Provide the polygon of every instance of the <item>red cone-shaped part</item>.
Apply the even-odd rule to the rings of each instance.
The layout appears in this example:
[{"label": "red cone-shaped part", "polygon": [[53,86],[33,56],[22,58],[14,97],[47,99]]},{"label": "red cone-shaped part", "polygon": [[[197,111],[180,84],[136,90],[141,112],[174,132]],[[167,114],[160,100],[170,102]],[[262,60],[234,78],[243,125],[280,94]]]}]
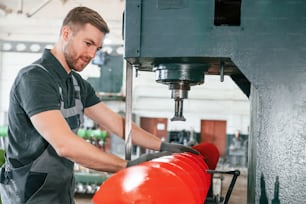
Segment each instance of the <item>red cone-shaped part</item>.
[{"label": "red cone-shaped part", "polygon": [[177,203],[184,204],[196,204],[196,201],[190,189],[179,177],[164,168],[160,168],[142,165],[139,165],[124,169],[113,175],[102,184],[100,188],[93,197],[93,203],[96,204],[145,204]]},{"label": "red cone-shaped part", "polygon": [[199,166],[202,171],[203,173],[204,171],[205,176],[207,179],[211,179],[211,174],[207,173],[207,169],[209,169],[207,164],[205,163],[204,158],[202,155],[197,155],[190,153],[181,153],[183,154],[179,154],[181,155],[179,156],[186,157],[192,160]]},{"label": "red cone-shaped part", "polygon": [[[193,168],[193,171],[196,171],[200,176],[199,180],[201,181],[201,184],[196,187],[200,189],[202,193],[201,195],[204,200],[202,201],[203,203],[206,197],[206,196],[211,184],[211,175],[206,172],[206,171],[208,168],[209,167],[205,164],[203,159],[201,155],[197,155],[189,153],[183,153],[179,154],[174,154],[174,158],[175,157],[179,159],[179,161],[183,161]],[[196,178],[195,176],[192,177]]]},{"label": "red cone-shaped part", "polygon": [[220,155],[218,150],[216,146],[215,145],[211,143],[204,142],[192,147],[199,152],[204,158],[205,163],[208,165],[209,169],[213,170],[216,169],[216,168],[219,158]]},{"label": "red cone-shaped part", "polygon": [[152,161],[147,163],[159,163],[163,162],[167,165],[171,165],[176,167],[178,169],[173,169],[172,171],[169,167],[168,170],[170,170],[175,174],[183,180],[193,192],[193,194],[198,203],[203,203],[205,198],[204,197],[205,193],[202,187],[204,182],[201,174],[195,166],[191,165],[190,165],[185,161],[176,157],[174,156],[176,155],[170,155],[172,156],[167,156],[152,160]]},{"label": "red cone-shaped part", "polygon": [[[214,145],[205,143],[203,143],[194,147],[202,154],[200,155],[188,153],[175,154],[158,158],[135,166],[124,169],[113,175],[103,183],[93,197],[93,203],[96,204],[144,204],[169,204],[173,203],[180,204],[203,204],[211,184],[211,175],[206,172],[207,168],[215,167],[219,158],[219,154]],[[209,166],[204,162],[209,162]]]},{"label": "red cone-shaped part", "polygon": [[[202,201],[202,197],[200,193],[200,188],[199,190],[198,185],[196,182],[190,175],[187,171],[180,166],[172,162],[177,159],[173,157],[171,158],[161,158],[157,160],[143,163],[144,164],[139,164],[142,165],[147,166],[155,168],[162,168],[168,171],[174,175],[184,183],[191,192],[195,203],[201,203]],[[172,160],[170,162],[166,162],[166,160],[170,160],[168,159]]]}]

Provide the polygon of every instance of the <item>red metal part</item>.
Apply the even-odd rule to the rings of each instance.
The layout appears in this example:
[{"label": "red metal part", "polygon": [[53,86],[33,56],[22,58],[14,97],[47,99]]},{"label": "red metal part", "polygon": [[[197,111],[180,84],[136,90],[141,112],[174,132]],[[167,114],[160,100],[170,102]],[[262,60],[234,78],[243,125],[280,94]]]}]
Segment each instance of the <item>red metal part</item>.
[{"label": "red metal part", "polygon": [[[203,204],[207,194],[207,193],[211,183],[211,175],[205,171],[208,169],[208,168],[203,159],[197,159],[198,155],[196,155],[189,153],[183,153],[179,154],[174,154],[174,157],[178,158],[180,162],[185,162],[187,165],[188,166],[192,168],[193,169],[187,172],[189,172],[191,177],[198,180],[201,183],[196,187],[202,192],[201,196],[202,198],[202,202]],[[185,169],[189,169],[186,167],[185,165]],[[183,165],[181,164],[180,164],[178,165]]]},{"label": "red metal part", "polygon": [[[171,203],[182,204],[203,204],[205,200],[211,184],[211,175],[207,171],[209,166],[216,167],[216,159],[220,154],[214,155],[214,148],[210,145],[203,145],[199,144],[195,149],[199,151],[202,155],[197,155],[189,153],[185,153],[175,154],[158,158],[141,164],[124,169],[113,175],[103,183],[93,197],[93,204],[132,204],[144,204],[142,203],[151,204]],[[208,148],[211,152],[206,152],[204,148]],[[209,165],[205,164],[209,161]]]},{"label": "red metal part", "polygon": [[206,164],[208,165],[209,169],[213,170],[216,169],[216,168],[219,158],[220,155],[218,150],[216,146],[215,145],[211,143],[205,142],[206,143],[201,143],[192,147],[196,150],[199,151],[204,158]]},{"label": "red metal part", "polygon": [[150,165],[159,165],[159,164],[163,167],[168,169],[169,170],[179,178],[183,180],[183,182],[187,185],[189,189],[191,189],[193,195],[196,201],[196,203],[203,203],[203,199],[205,193],[203,189],[198,187],[203,185],[202,175],[191,165],[190,165],[186,162],[178,158],[173,155],[170,156],[163,157],[156,159],[155,159],[150,162],[146,162]]},{"label": "red metal part", "polygon": [[93,203],[98,204],[145,204],[143,203],[149,204],[172,203],[191,204],[195,203],[195,199],[192,195],[191,190],[174,174],[163,168],[155,168],[143,165],[137,165],[120,171],[112,176],[102,184],[100,188],[93,197]]}]

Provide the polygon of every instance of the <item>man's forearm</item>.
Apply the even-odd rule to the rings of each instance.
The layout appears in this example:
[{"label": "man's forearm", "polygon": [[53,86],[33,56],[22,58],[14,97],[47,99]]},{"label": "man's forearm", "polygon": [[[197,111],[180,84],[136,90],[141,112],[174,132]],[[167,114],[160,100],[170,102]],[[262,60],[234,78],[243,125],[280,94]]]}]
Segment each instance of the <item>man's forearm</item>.
[{"label": "man's forearm", "polygon": [[133,122],[132,129],[132,139],[133,143],[142,147],[150,149],[159,151],[160,150],[161,142],[162,142],[161,139],[154,135],[146,131],[135,124]]}]

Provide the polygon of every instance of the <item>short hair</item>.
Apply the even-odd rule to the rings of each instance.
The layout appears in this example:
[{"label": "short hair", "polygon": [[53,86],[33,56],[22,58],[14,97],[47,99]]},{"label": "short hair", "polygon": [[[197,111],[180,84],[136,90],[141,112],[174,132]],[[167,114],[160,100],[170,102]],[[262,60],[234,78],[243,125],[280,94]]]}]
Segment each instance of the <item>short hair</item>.
[{"label": "short hair", "polygon": [[76,7],[69,11],[69,12],[66,16],[63,21],[62,27],[68,25],[79,25],[83,26],[88,23],[92,25],[98,29],[105,34],[109,33],[109,29],[107,24],[104,19],[103,19],[99,13],[87,7],[83,7],[79,6],[81,7]]}]

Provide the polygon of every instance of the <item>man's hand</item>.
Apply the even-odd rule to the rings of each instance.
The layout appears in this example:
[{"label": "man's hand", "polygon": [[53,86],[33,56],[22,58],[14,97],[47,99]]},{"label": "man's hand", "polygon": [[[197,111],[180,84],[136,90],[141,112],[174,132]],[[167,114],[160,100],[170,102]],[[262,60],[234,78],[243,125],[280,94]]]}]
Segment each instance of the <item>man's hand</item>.
[{"label": "man's hand", "polygon": [[179,153],[188,152],[199,155],[199,152],[194,149],[190,147],[179,144],[176,144],[163,142],[161,143],[160,152],[165,151],[173,153]]},{"label": "man's hand", "polygon": [[131,160],[127,162],[127,166],[125,167],[128,167],[136,165],[153,159],[163,156],[171,155],[171,152],[161,151],[160,152],[144,154],[137,158],[138,159]]}]

